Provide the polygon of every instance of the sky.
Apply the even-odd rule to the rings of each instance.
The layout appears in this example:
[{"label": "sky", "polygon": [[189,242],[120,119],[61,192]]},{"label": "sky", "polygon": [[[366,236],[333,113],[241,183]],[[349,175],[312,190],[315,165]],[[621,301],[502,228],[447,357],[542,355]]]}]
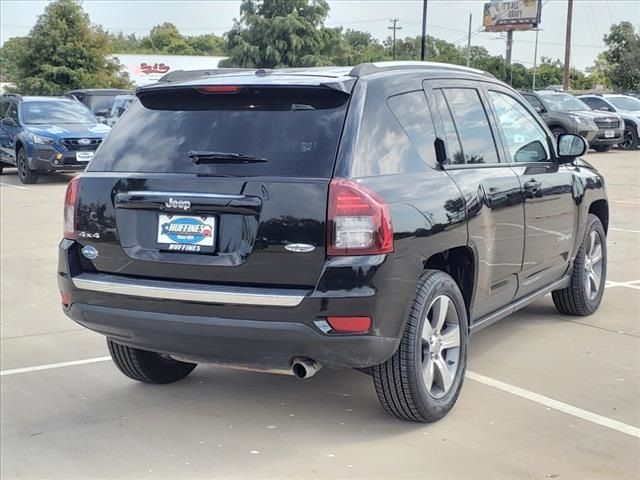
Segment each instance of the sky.
[{"label": "sky", "polygon": [[[144,35],[155,25],[168,21],[174,23],[184,35],[193,35],[208,33],[222,34],[230,29],[234,18],[239,16],[240,0],[84,0],[83,6],[93,22],[109,30]],[[400,28],[399,37],[419,35],[421,30],[422,0],[329,0],[330,14],[325,25],[368,31],[381,41],[390,34],[390,18],[397,17]],[[640,28],[640,0],[574,0],[573,27],[571,65],[582,70],[592,65],[597,54],[605,49],[603,35],[609,31],[610,25],[626,20]],[[493,54],[505,54],[506,40],[500,34],[480,32],[484,0],[428,0],[427,34],[466,46],[469,15],[472,14],[472,44],[484,46]],[[567,7],[567,0],[543,0],[542,17],[539,35],[538,60],[543,56],[563,60]],[[27,35],[48,2],[37,0],[0,0],[0,43],[11,37]],[[513,61],[532,67],[534,60],[535,32],[514,32]]]}]

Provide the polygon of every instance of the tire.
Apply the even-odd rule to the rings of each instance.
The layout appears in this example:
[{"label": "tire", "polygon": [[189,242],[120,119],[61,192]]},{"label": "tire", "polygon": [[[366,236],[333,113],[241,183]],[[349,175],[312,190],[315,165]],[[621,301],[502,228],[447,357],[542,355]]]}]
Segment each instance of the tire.
[{"label": "tire", "polygon": [[635,125],[626,125],[624,131],[623,138],[624,138],[622,142],[618,144],[618,147],[624,150],[635,150],[638,146],[638,136],[637,129]]},{"label": "tire", "polygon": [[592,147],[596,152],[603,153],[608,152],[613,147],[610,145],[602,145],[598,146],[594,146]]},{"label": "tire", "polygon": [[0,164],[0,175],[4,174],[3,173],[3,171],[4,165]]},{"label": "tire", "polygon": [[145,383],[154,384],[168,384],[185,378],[196,366],[196,364],[178,361],[161,355],[157,353],[142,350],[119,344],[107,338],[107,342],[110,354],[115,364],[122,373],[131,379]]},{"label": "tire", "polygon": [[[576,316],[588,316],[597,310],[601,302],[606,281],[607,261],[606,237],[603,226],[597,216],[589,213],[583,239],[574,263],[569,287],[552,292],[553,302],[560,313]],[[600,259],[596,261],[592,259],[597,256],[597,248],[592,247],[592,242],[599,242],[600,248]],[[592,274],[600,279],[596,283]]]},{"label": "tire", "polygon": [[26,184],[32,184],[36,183],[39,177],[39,174],[31,169],[28,165],[26,154],[23,148],[21,148],[17,151],[16,158],[16,163],[18,174],[21,183]]},{"label": "tire", "polygon": [[560,134],[564,134],[567,133],[567,130],[562,127],[558,127],[558,126],[551,128],[551,130],[552,134],[556,137],[556,140]]},{"label": "tire", "polygon": [[[378,399],[388,413],[401,419],[417,422],[434,422],[445,416],[455,404],[462,386],[466,367],[468,328],[466,307],[461,293],[455,281],[445,272],[428,269],[421,278],[398,350],[389,360],[372,368],[372,374]],[[438,327],[438,311],[444,307],[447,313],[443,318],[444,326]],[[443,367],[448,373],[448,389],[443,373]],[[449,338],[449,349],[441,340]],[[427,379],[431,378],[430,387]],[[455,339],[457,333],[457,348]]]}]

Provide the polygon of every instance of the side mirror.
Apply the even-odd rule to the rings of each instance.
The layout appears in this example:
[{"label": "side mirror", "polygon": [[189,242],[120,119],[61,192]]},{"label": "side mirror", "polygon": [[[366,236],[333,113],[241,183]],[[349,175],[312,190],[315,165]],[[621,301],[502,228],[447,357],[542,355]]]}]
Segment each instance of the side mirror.
[{"label": "side mirror", "polygon": [[584,138],[578,135],[570,134],[560,134],[557,139],[558,151],[559,159],[560,163],[570,163],[575,160],[575,158],[585,154],[588,148],[588,144]]},{"label": "side mirror", "polygon": [[14,119],[12,118],[7,117],[7,118],[2,119],[0,123],[5,126],[15,127],[16,125],[16,123]]},{"label": "side mirror", "polygon": [[539,114],[541,114],[545,111],[543,107],[539,106],[534,106],[534,110]]}]

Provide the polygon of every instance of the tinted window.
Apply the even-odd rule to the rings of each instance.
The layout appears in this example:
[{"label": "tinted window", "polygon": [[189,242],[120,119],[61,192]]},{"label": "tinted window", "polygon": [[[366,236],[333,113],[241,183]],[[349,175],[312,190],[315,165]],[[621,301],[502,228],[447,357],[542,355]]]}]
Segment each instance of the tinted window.
[{"label": "tinted window", "polygon": [[[177,89],[170,92],[148,94],[133,104],[112,130],[92,161],[90,169],[94,171],[192,173],[196,174],[252,176],[261,175],[323,177],[331,176],[347,105],[348,95],[327,89],[267,89],[252,89],[230,94],[205,94],[193,89]],[[187,154],[192,151],[240,154],[267,160],[260,163],[203,162],[197,165]]]},{"label": "tinted window", "polygon": [[25,124],[60,125],[63,124],[94,124],[98,123],[96,119],[88,109],[82,104],[77,101],[40,101],[26,102],[22,103],[22,116]]},{"label": "tinted window", "polygon": [[8,102],[0,102],[0,119],[5,118],[5,115],[7,111],[9,104]]},{"label": "tinted window", "polygon": [[444,89],[445,96],[456,126],[462,146],[463,156],[453,157],[454,163],[478,164],[483,163],[498,163],[498,158],[495,144],[485,111],[478,93],[475,89],[457,88],[453,89]]},{"label": "tinted window", "polygon": [[435,133],[426,98],[422,90],[391,97],[388,100],[388,104],[393,113],[425,162],[432,166],[436,164],[434,145],[435,137]]},{"label": "tinted window", "polygon": [[579,99],[569,94],[553,93],[555,94],[546,94],[542,95],[544,102],[550,110],[557,111],[579,111],[590,110],[590,108],[583,102]]},{"label": "tinted window", "polygon": [[544,107],[540,100],[536,97],[532,95],[524,94],[523,95],[523,96],[531,106],[535,109],[543,110],[545,108]]},{"label": "tinted window", "polygon": [[546,133],[523,106],[511,96],[495,91],[489,91],[489,97],[498,118],[498,122],[506,141],[512,161],[519,162],[529,162],[548,161],[550,157]]},{"label": "tinted window", "polygon": [[464,157],[462,153],[462,149],[460,143],[453,119],[443,93],[442,90],[436,90],[434,91],[436,103],[441,119],[443,126],[448,155],[447,162],[445,163],[464,163]]},{"label": "tinted window", "polygon": [[611,111],[611,108],[606,102],[599,98],[588,97],[586,98],[581,98],[581,100],[594,110],[600,110]]}]

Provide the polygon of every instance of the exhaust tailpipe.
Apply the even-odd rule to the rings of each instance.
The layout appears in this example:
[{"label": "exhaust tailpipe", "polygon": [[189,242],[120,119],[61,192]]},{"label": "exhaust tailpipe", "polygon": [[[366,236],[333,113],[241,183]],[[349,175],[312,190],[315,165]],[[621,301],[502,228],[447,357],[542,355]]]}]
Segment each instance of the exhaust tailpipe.
[{"label": "exhaust tailpipe", "polygon": [[292,374],[301,379],[309,378],[315,375],[322,367],[320,364],[311,359],[299,357],[292,360]]}]

